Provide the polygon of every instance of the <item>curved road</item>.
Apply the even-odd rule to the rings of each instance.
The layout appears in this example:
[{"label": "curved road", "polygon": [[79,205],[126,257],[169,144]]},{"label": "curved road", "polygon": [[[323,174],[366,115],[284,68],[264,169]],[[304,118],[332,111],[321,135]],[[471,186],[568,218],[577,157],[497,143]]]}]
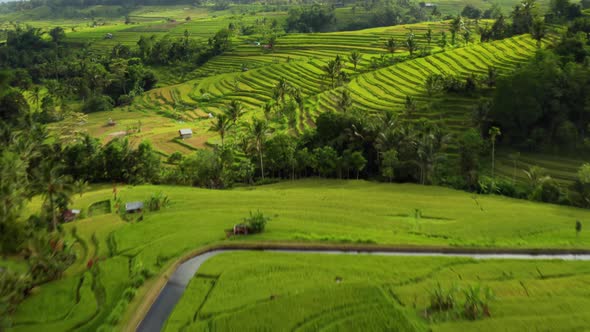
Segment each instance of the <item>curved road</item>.
[{"label": "curved road", "polygon": [[[248,251],[254,251],[251,249],[217,249],[196,256],[188,260],[180,265],[173,274],[162,289],[146,315],[136,329],[137,332],[160,332],[166,321],[183,294],[188,284],[203,263],[209,258],[225,252]],[[434,256],[457,257],[468,257],[476,259],[524,259],[545,260],[549,259],[566,260],[590,260],[590,254],[537,254],[515,253],[444,253],[440,252],[368,251],[349,251],[329,249],[323,250],[270,249],[266,249],[261,251],[274,252],[318,254],[347,254],[356,255],[360,254],[369,255],[396,256]]]}]

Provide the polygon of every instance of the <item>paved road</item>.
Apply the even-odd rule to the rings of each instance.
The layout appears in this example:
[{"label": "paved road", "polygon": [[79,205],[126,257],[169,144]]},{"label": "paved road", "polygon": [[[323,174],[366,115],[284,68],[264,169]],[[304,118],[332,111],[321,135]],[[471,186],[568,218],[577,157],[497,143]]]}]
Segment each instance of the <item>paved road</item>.
[{"label": "paved road", "polygon": [[[175,305],[179,301],[189,282],[196,273],[202,264],[209,258],[225,252],[246,251],[251,249],[229,249],[227,250],[215,250],[193,257],[180,265],[165,285],[158,296],[145,317],[136,330],[138,332],[159,332],[162,328],[173,310]],[[499,254],[471,253],[410,252],[387,252],[383,251],[369,252],[330,250],[302,250],[280,249],[271,249],[263,251],[288,253],[327,254],[370,255],[393,256],[433,256],[456,257],[468,257],[476,259],[506,259],[545,260],[549,259],[564,260],[590,260],[590,254],[539,254],[505,253]]]}]

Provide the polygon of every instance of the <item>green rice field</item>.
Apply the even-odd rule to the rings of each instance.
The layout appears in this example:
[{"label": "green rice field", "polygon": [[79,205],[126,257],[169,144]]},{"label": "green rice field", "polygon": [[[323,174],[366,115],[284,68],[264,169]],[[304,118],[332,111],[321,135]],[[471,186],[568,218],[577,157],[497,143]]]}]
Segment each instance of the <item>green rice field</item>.
[{"label": "green rice field", "polygon": [[[460,331],[536,331],[540,330],[563,331],[583,330],[590,322],[588,277],[590,262],[489,260],[483,261],[468,258],[420,257],[382,257],[367,255],[338,255],[241,252],[222,254],[211,258],[201,267],[168,321],[164,331],[257,331],[262,326],[272,326],[276,330],[315,331]],[[476,321],[455,317],[451,314],[426,318],[424,314],[430,305],[430,293],[438,284],[447,288],[489,287],[495,295],[490,305],[490,316]],[[457,293],[457,302],[463,301],[463,294]]]},{"label": "green rice field", "polygon": [[[362,181],[335,181],[314,179],[263,186],[220,191],[181,187],[155,186],[119,187],[119,195],[123,202],[145,200],[155,192],[161,191],[170,197],[171,205],[160,212],[145,214],[142,221],[125,222],[115,213],[100,214],[65,225],[68,232],[74,227],[86,246],[79,248],[77,261],[60,280],[41,286],[19,306],[13,318],[14,325],[11,331],[62,331],[66,330],[95,331],[104,323],[118,330],[134,327],[127,326],[157,278],[148,279],[145,286],[139,288],[133,301],[121,303],[133,273],[131,266],[140,263],[158,277],[183,255],[201,248],[216,245],[250,243],[284,243],[348,245],[382,245],[403,247],[520,248],[590,248],[590,238],[585,231],[576,236],[575,220],[590,221],[590,211],[493,196],[480,196],[448,189],[407,184],[381,184]],[[409,315],[408,326],[423,326],[425,321],[419,319],[418,310],[424,307],[425,286],[409,287],[399,296],[406,309],[386,307],[391,298],[381,298],[379,285],[407,280],[402,275],[405,269],[428,272],[434,266],[424,259],[424,264],[414,269],[413,264],[390,264],[404,270],[389,273],[381,263],[362,263],[380,266],[356,277],[343,275],[345,280],[378,274],[363,288],[325,289],[322,297],[335,299],[325,306],[338,305],[338,297],[354,298],[353,294],[360,292],[375,300],[376,316],[388,312],[387,316]],[[251,211],[258,209],[272,218],[264,233],[243,238],[226,239],[224,231],[240,221]],[[72,207],[87,210],[91,204],[112,198],[112,187],[102,185],[75,199]],[[531,265],[524,270],[508,267],[490,268],[492,276],[511,271],[521,279],[530,275]],[[562,277],[551,279],[556,281],[577,280],[575,275],[576,265],[563,264]],[[216,306],[204,306],[205,312],[213,313],[225,310],[223,296],[232,296],[222,292]],[[301,298],[280,297],[276,299],[294,305],[312,299],[302,291]],[[98,274],[91,274],[85,265],[90,258],[98,258]],[[486,270],[465,272],[468,280],[485,279]],[[221,326],[232,323],[233,319],[223,320],[224,315],[207,316]],[[498,287],[496,293],[503,294],[502,287],[516,287],[522,293],[522,287],[515,281]],[[415,310],[408,308],[417,289],[421,290]],[[551,275],[555,267],[539,268],[543,275]],[[306,318],[310,311],[302,311],[291,322]],[[33,210],[39,207],[40,201],[35,198],[27,209]],[[446,280],[451,280],[452,270],[443,270]],[[543,305],[539,303],[538,317],[544,317]],[[256,298],[244,296],[245,306]],[[43,307],[43,315],[30,315]],[[581,323],[584,319],[575,319],[569,326]],[[486,264],[467,264],[466,269]],[[264,271],[264,264],[251,267]],[[271,295],[261,291],[257,296],[267,297]],[[445,328],[450,331],[458,325],[450,325]],[[210,275],[221,274],[212,268]],[[195,290],[195,301],[201,295]],[[556,297],[568,294],[555,292]],[[535,289],[543,290],[542,284]],[[505,315],[511,310],[508,305]]]}]

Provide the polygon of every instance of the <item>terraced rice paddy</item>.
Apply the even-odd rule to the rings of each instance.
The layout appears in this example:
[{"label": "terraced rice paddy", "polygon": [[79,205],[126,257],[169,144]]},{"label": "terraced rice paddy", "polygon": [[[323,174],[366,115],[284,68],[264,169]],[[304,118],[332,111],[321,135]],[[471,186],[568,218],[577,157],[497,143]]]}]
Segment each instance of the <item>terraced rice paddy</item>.
[{"label": "terraced rice paddy", "polygon": [[[347,89],[353,97],[353,106],[374,113],[390,110],[402,110],[406,96],[411,96],[420,104],[430,106],[412,116],[416,118],[426,118],[439,122],[457,132],[470,125],[472,110],[478,100],[473,98],[448,95],[443,98],[427,96],[424,87],[425,78],[433,74],[449,74],[463,77],[484,75],[490,67],[496,67],[500,74],[507,73],[531,57],[537,48],[534,41],[528,36],[519,36],[490,43],[478,44],[437,53],[433,55],[403,62],[389,67],[361,74],[352,79],[346,86],[330,90],[328,79],[324,78],[323,65],[335,54],[346,55],[344,43],[349,43],[348,52],[364,44],[367,53],[361,66],[367,66],[369,57],[387,52],[378,47],[392,30],[400,34],[405,33],[409,27],[396,27],[392,29],[369,29],[357,34],[319,34],[309,37],[307,47],[297,48],[303,37],[291,34],[279,40],[275,54],[255,55],[259,50],[252,46],[239,46],[234,53],[215,58],[198,70],[205,77],[192,80],[185,83],[155,90],[143,96],[134,107],[150,109],[155,105],[161,109],[172,110],[182,108],[188,109],[201,108],[214,113],[232,100],[240,100],[250,112],[260,113],[261,107],[272,98],[272,89],[279,79],[284,78],[301,89],[306,102],[304,111],[298,113],[295,129],[300,132],[313,125],[315,118],[321,113],[335,109],[342,89]],[[322,57],[313,55],[322,48],[328,48]],[[246,49],[252,49],[253,56],[245,56]],[[249,69],[245,73],[240,70],[244,65]],[[223,70],[235,72],[214,74]],[[418,26],[412,26],[414,31],[418,31]],[[332,35],[341,36],[333,40]],[[348,71],[353,74],[349,64]]]},{"label": "terraced rice paddy", "polygon": [[[264,325],[279,330],[308,331],[381,331],[385,330],[406,331],[500,331],[530,331],[535,330],[568,331],[583,329],[590,321],[587,275],[590,271],[590,262],[536,261],[478,261],[470,258],[392,257],[335,255],[327,259],[325,255],[255,252],[224,253],[209,259],[200,269],[167,323],[165,331],[225,331],[229,330],[254,331]],[[470,286],[490,287],[496,296],[490,305],[491,316],[475,321],[439,318],[434,320],[424,318],[424,313],[430,304],[430,292],[439,283],[448,289],[453,285],[464,289]],[[460,304],[464,297],[460,292],[456,298]],[[455,311],[463,310],[459,304]]]},{"label": "terraced rice paddy", "polygon": [[[438,187],[381,184],[358,181],[307,180],[251,188],[217,191],[184,187],[156,186],[119,187],[119,196],[125,202],[146,199],[160,190],[170,197],[172,204],[160,212],[146,213],[142,222],[125,222],[115,213],[99,214],[64,226],[69,235],[73,226],[85,245],[80,245],[76,262],[66,273],[63,279],[42,286],[19,307],[14,317],[14,331],[96,331],[99,326],[118,317],[124,324],[144,301],[143,296],[153,280],[139,290],[134,301],[127,307],[117,308],[129,286],[132,262],[140,262],[154,273],[161,274],[178,258],[196,249],[217,244],[240,244],[265,241],[280,243],[323,243],[343,245],[366,244],[403,246],[407,245],[474,248],[590,248],[590,238],[585,230],[577,237],[574,227],[575,220],[590,221],[590,213],[585,210],[490,196],[480,196]],[[584,311],[567,315],[569,308],[587,308],[585,295],[576,288],[584,284],[586,270],[565,263],[514,265],[488,265],[474,262],[440,270],[436,266],[447,266],[445,259],[384,262],[380,257],[368,263],[347,261],[337,267],[324,262],[325,269],[301,269],[301,264],[319,265],[313,258],[284,267],[280,261],[272,274],[268,274],[268,265],[249,264],[243,256],[227,256],[233,263],[221,265],[236,268],[225,272],[199,318],[220,327],[233,326],[233,314],[269,312],[266,302],[275,293],[278,308],[302,307],[288,324],[295,324],[313,315],[301,305],[317,300],[311,309],[323,304],[339,318],[338,303],[363,305],[358,312],[367,312],[365,305],[374,300],[374,323],[362,320],[358,324],[387,324],[399,311],[415,315],[424,308],[429,285],[438,279],[448,285],[461,274],[466,283],[476,282],[478,277],[497,292],[501,300],[494,310],[494,316],[507,317],[503,322],[515,321],[516,313],[529,314],[528,320],[544,316],[551,307],[542,301],[558,300],[563,304],[554,315],[546,318],[549,326],[576,326],[584,322]],[[226,239],[224,230],[242,220],[252,209],[259,209],[273,218],[264,233],[240,239]],[[112,198],[112,186],[101,186],[75,199],[71,207],[87,210],[90,205]],[[382,286],[391,287],[405,307],[386,307],[392,297],[379,298]],[[230,307],[223,307],[242,285],[256,294],[245,294]],[[428,275],[434,270],[431,278],[405,288],[400,284],[414,276]],[[90,258],[98,258],[99,274],[95,276],[88,271],[87,263]],[[297,284],[288,280],[317,280],[319,285],[308,281],[296,296]],[[278,289],[275,281],[266,283],[263,276],[286,280]],[[223,272],[212,264],[206,275],[217,276]],[[416,208],[422,210],[422,218],[416,219],[412,215]],[[39,208],[41,199],[34,199],[29,208]],[[528,299],[519,281],[523,281],[530,294]],[[458,329],[457,325],[442,325],[447,330]],[[196,290],[194,306],[202,295]],[[115,321],[115,330],[123,330],[123,326]],[[342,276],[342,284],[334,282],[336,276]],[[475,326],[490,327],[485,320]],[[187,312],[194,315],[195,309],[191,305]],[[313,295],[312,287],[323,288]],[[367,285],[354,285],[364,279]],[[277,318],[287,313],[276,311]],[[517,297],[509,296],[510,292],[517,292]]]},{"label": "terraced rice paddy", "polygon": [[516,156],[508,151],[504,151],[499,154],[498,161],[496,165],[496,170],[497,174],[501,175],[505,178],[515,180],[516,182],[529,183],[530,181],[524,171],[528,171],[533,166],[541,167],[547,175],[564,185],[570,185],[578,179],[577,173],[581,165],[588,161],[580,157],[570,157],[552,154],[530,153],[520,153]]},{"label": "terraced rice paddy", "polygon": [[[508,73],[519,64],[528,60],[534,53],[536,49],[535,42],[528,36],[518,36],[504,40],[464,47],[405,62],[358,76],[345,87],[352,96],[355,106],[370,112],[377,112],[389,110],[402,109],[405,102],[406,96],[412,96],[417,102],[426,104],[437,103],[435,109],[415,114],[414,117],[424,117],[435,121],[442,122],[445,126],[458,131],[467,126],[470,119],[472,110],[477,101],[473,98],[457,97],[448,94],[444,100],[430,97],[426,94],[424,83],[427,77],[432,74],[455,75],[462,77],[484,75],[490,67],[496,67],[500,73]],[[319,113],[336,108],[340,88],[322,93],[311,100],[306,116],[312,118]]]}]

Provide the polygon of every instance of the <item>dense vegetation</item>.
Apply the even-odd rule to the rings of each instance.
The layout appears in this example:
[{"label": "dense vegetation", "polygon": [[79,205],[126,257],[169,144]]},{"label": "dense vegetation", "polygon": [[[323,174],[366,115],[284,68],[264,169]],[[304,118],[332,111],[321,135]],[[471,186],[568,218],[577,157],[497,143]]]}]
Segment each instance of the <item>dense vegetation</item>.
[{"label": "dense vegetation", "polygon": [[[371,1],[348,3],[195,3],[150,9],[160,1],[32,1],[0,5],[2,23],[0,40],[0,252],[11,265],[0,270],[0,330],[13,323],[16,330],[116,329],[126,322],[125,312],[146,281],[188,250],[218,242],[224,231],[256,209],[244,222],[256,234],[243,241],[277,240],[365,244],[459,246],[464,247],[589,248],[583,235],[585,211],[567,207],[548,206],[477,194],[496,195],[585,208],[590,206],[590,163],[574,162],[561,172],[565,160],[547,161],[546,156],[571,154],[582,160],[590,151],[590,20],[586,14],[589,2],[552,1],[543,12],[535,0],[523,0],[506,13],[497,5],[481,8],[471,5],[460,8],[461,16],[442,12],[436,5],[406,1]],[[19,23],[19,18],[48,9],[81,20]],[[28,314],[57,294],[66,294],[45,315],[31,319]],[[145,203],[146,212],[136,216],[125,212],[125,203],[132,198]],[[548,164],[567,180],[554,178],[537,164]],[[330,181],[326,179],[365,179],[386,184]],[[164,194],[150,186],[130,189],[126,185],[166,185]],[[194,128],[194,137],[178,137],[178,129]],[[258,185],[297,179],[302,181],[254,189]],[[326,193],[306,178],[338,189]],[[188,214],[201,217],[197,236]],[[411,318],[406,327],[421,329],[425,322]],[[85,219],[80,228],[64,224],[74,218]],[[514,224],[511,210],[519,210],[522,223]],[[96,11],[101,6],[113,11],[101,17]],[[165,211],[176,204],[185,212]],[[435,187],[444,186],[469,192],[463,193]],[[89,188],[109,184],[84,196]],[[337,30],[373,28],[360,31],[333,32]],[[188,187],[238,190],[213,191]],[[528,157],[527,167],[516,167]],[[335,203],[334,193],[344,197]],[[454,318],[470,317],[464,312]]]}]

